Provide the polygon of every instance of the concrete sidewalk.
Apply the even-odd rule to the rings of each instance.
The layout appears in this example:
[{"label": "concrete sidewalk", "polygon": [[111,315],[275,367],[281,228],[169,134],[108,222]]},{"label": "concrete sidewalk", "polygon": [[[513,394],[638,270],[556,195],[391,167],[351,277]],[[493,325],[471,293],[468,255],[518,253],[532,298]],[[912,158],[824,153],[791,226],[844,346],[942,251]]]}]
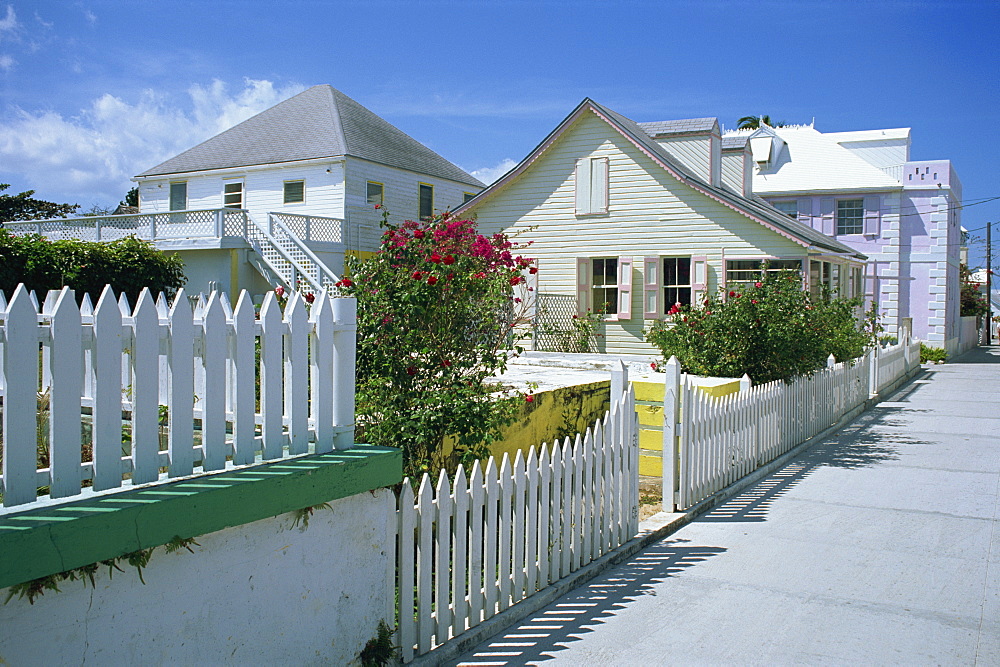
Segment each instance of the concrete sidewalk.
[{"label": "concrete sidewalk", "polygon": [[930,367],[895,395],[794,459],[790,464],[674,533],[465,655],[458,664],[475,665],[876,664],[1000,665],[1000,347],[974,349],[953,363]]}]

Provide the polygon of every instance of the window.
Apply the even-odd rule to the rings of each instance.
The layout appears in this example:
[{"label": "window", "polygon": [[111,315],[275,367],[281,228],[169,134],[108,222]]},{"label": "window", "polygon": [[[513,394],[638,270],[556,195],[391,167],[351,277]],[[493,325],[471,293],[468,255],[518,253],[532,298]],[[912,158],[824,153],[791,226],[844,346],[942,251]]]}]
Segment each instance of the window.
[{"label": "window", "polygon": [[174,211],[187,210],[187,184],[185,180],[181,182],[174,182],[170,183],[170,191],[169,210]]},{"label": "window", "polygon": [[592,263],[592,297],[591,301],[595,313],[602,314],[616,314],[618,310],[618,258],[593,258]]},{"label": "window", "polygon": [[384,185],[378,182],[368,181],[366,188],[366,200],[369,207],[380,206],[384,203]]},{"label": "window", "polygon": [[780,211],[794,219],[797,218],[798,212],[798,202],[794,200],[790,201],[781,201],[773,202],[773,206]]},{"label": "window", "polygon": [[863,199],[854,199],[850,200],[841,200],[837,201],[836,235],[857,234],[862,234],[864,227],[864,219],[865,215]]},{"label": "window", "polygon": [[241,209],[243,206],[243,181],[233,181],[224,183],[224,207],[229,208]]},{"label": "window", "polygon": [[663,259],[663,307],[666,312],[675,304],[691,305],[691,257],[668,257]]},{"label": "window", "polygon": [[284,181],[283,199],[283,203],[287,204],[292,203],[304,203],[305,199],[304,184],[304,180]]},{"label": "window", "polygon": [[758,282],[765,273],[773,273],[785,270],[791,270],[801,274],[802,268],[802,260],[768,260],[751,259],[747,260],[726,260],[726,284]]},{"label": "window", "polygon": [[424,219],[433,216],[433,186],[428,184],[420,183],[418,187],[418,198],[419,202],[418,219]]},{"label": "window", "polygon": [[608,158],[584,158],[578,161],[576,171],[576,214],[581,215],[608,213]]},{"label": "window", "polygon": [[474,193],[464,192],[463,195],[463,204],[466,203],[472,199],[476,196]]}]

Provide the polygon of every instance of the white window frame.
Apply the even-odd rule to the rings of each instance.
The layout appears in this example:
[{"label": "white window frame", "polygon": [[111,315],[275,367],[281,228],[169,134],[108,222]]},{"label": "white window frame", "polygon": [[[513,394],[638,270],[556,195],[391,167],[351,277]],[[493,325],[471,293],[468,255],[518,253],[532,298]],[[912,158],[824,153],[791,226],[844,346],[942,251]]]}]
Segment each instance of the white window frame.
[{"label": "white window frame", "polygon": [[[864,198],[836,199],[835,218],[834,223],[835,227],[834,231],[836,236],[850,235],[860,235],[864,233],[865,225],[865,202]],[[842,204],[857,203],[850,208],[857,211],[857,215],[849,219],[852,224],[848,227],[842,220],[849,220],[846,218],[842,218]],[[848,229],[853,231],[846,231]]]},{"label": "white window frame", "polygon": [[[368,206],[384,205],[385,188],[384,183],[375,181],[368,180],[366,183],[366,202]],[[371,186],[378,186],[378,201],[373,201],[373,197],[370,190]]]},{"label": "white window frame", "polygon": [[[168,210],[173,211],[180,211],[187,210],[188,206],[188,182],[186,181],[173,181],[169,183],[168,206]],[[179,186],[183,186],[184,194],[184,202],[182,208],[174,208],[173,204],[174,202],[174,189]]]},{"label": "white window frame", "polygon": [[[305,179],[291,179],[283,182],[283,205],[294,204],[304,204],[306,201],[306,194]],[[288,196],[288,186],[295,183],[301,183],[301,199],[289,201]]]},{"label": "white window frame", "polygon": [[[223,208],[243,209],[245,202],[245,184],[243,179],[224,180],[222,194],[223,204]],[[239,201],[237,206],[233,206],[230,202],[230,196],[236,193],[229,189],[234,185],[239,185]]]},{"label": "white window frame", "polygon": [[[728,256],[724,258],[723,271],[723,284],[727,286],[734,284],[743,284],[757,281],[762,275],[760,264],[768,261],[771,265],[768,269],[768,273],[775,273],[782,270],[797,270],[805,285],[806,271],[803,267],[809,264],[803,264],[804,257],[794,258],[770,256],[766,257]],[[752,280],[733,280],[732,274],[738,272],[743,273],[752,271],[756,273],[756,277]],[[755,263],[755,268],[731,268],[730,264],[734,262],[751,262]],[[787,267],[773,267],[775,262],[796,262],[799,266],[795,269]]]}]

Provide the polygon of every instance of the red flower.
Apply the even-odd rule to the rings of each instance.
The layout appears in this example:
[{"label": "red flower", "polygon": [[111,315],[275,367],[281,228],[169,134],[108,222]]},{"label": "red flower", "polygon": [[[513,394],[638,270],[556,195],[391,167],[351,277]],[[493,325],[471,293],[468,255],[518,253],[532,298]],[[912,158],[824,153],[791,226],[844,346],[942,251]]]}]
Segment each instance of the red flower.
[{"label": "red flower", "polygon": [[449,265],[454,264],[455,260],[454,256],[450,255],[446,255],[442,260],[445,265]]},{"label": "red flower", "polygon": [[523,279],[521,276],[515,276],[511,278],[510,277],[509,283],[510,281],[510,285],[515,286],[521,283]]},{"label": "red flower", "polygon": [[670,309],[667,314],[669,315],[673,315],[681,311],[681,304],[679,303],[675,303]]},{"label": "red flower", "polygon": [[419,271],[415,271],[411,276],[412,279],[417,280],[422,280],[422,273]]},{"label": "red flower", "polygon": [[486,277],[486,274],[483,272],[479,272],[473,275],[474,280],[475,279],[481,279]]},{"label": "red flower", "polygon": [[658,365],[656,362],[652,362],[651,364],[650,362],[650,367],[654,372],[658,371]]},{"label": "red flower", "polygon": [[413,232],[414,239],[415,238],[420,239],[424,238],[425,234],[423,230],[418,229]]},{"label": "red flower", "polygon": [[762,287],[762,283],[760,282],[755,282],[754,286],[757,288],[761,288]]},{"label": "red flower", "polygon": [[314,303],[315,299],[315,295],[314,294],[310,292],[311,293],[306,293],[304,296],[305,300],[310,304]]},{"label": "red flower", "polygon": [[437,277],[432,275],[428,277],[427,282],[428,285],[434,285],[438,281]]},{"label": "red flower", "polygon": [[709,300],[707,299],[703,301],[703,305],[708,306],[709,304]]},{"label": "red flower", "polygon": [[439,263],[442,261],[442,257],[436,252],[433,252],[431,256],[429,261],[433,263]]},{"label": "red flower", "polygon": [[529,273],[533,275],[533,274],[537,274],[538,270],[537,267],[532,267],[529,269]]},{"label": "red flower", "polygon": [[281,286],[277,286],[274,291],[274,292],[278,297],[282,297],[284,294],[285,289]]},{"label": "red flower", "polygon": [[453,363],[446,359],[441,362],[441,366],[445,368],[450,367]]},{"label": "red flower", "polygon": [[752,303],[755,304],[759,303],[758,300],[754,299],[753,298]]},{"label": "red flower", "polygon": [[374,204],[374,209],[378,210],[379,209],[383,206],[380,204],[376,204],[375,206]]},{"label": "red flower", "polygon": [[408,375],[413,376],[416,374],[416,370],[414,366],[411,366],[407,367],[406,371]]},{"label": "red flower", "polygon": [[730,297],[735,297],[736,295],[735,291],[730,291],[729,294]]},{"label": "red flower", "polygon": [[525,401],[529,403],[534,402],[534,396],[529,394],[527,395],[525,395]]},{"label": "red flower", "polygon": [[353,286],[353,281],[345,277],[336,283],[335,286],[340,287],[344,287],[348,288]]}]

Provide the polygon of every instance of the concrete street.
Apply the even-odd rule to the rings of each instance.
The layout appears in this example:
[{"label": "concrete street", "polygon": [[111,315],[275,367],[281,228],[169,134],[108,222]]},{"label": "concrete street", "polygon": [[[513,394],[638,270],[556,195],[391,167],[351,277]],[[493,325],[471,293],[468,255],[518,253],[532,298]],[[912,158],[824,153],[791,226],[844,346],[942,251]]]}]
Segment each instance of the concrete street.
[{"label": "concrete street", "polygon": [[915,380],[843,429],[815,445],[785,467],[669,536],[463,656],[462,665],[602,665],[815,664],[1000,665],[1000,347],[974,349],[951,363],[928,367]]}]

